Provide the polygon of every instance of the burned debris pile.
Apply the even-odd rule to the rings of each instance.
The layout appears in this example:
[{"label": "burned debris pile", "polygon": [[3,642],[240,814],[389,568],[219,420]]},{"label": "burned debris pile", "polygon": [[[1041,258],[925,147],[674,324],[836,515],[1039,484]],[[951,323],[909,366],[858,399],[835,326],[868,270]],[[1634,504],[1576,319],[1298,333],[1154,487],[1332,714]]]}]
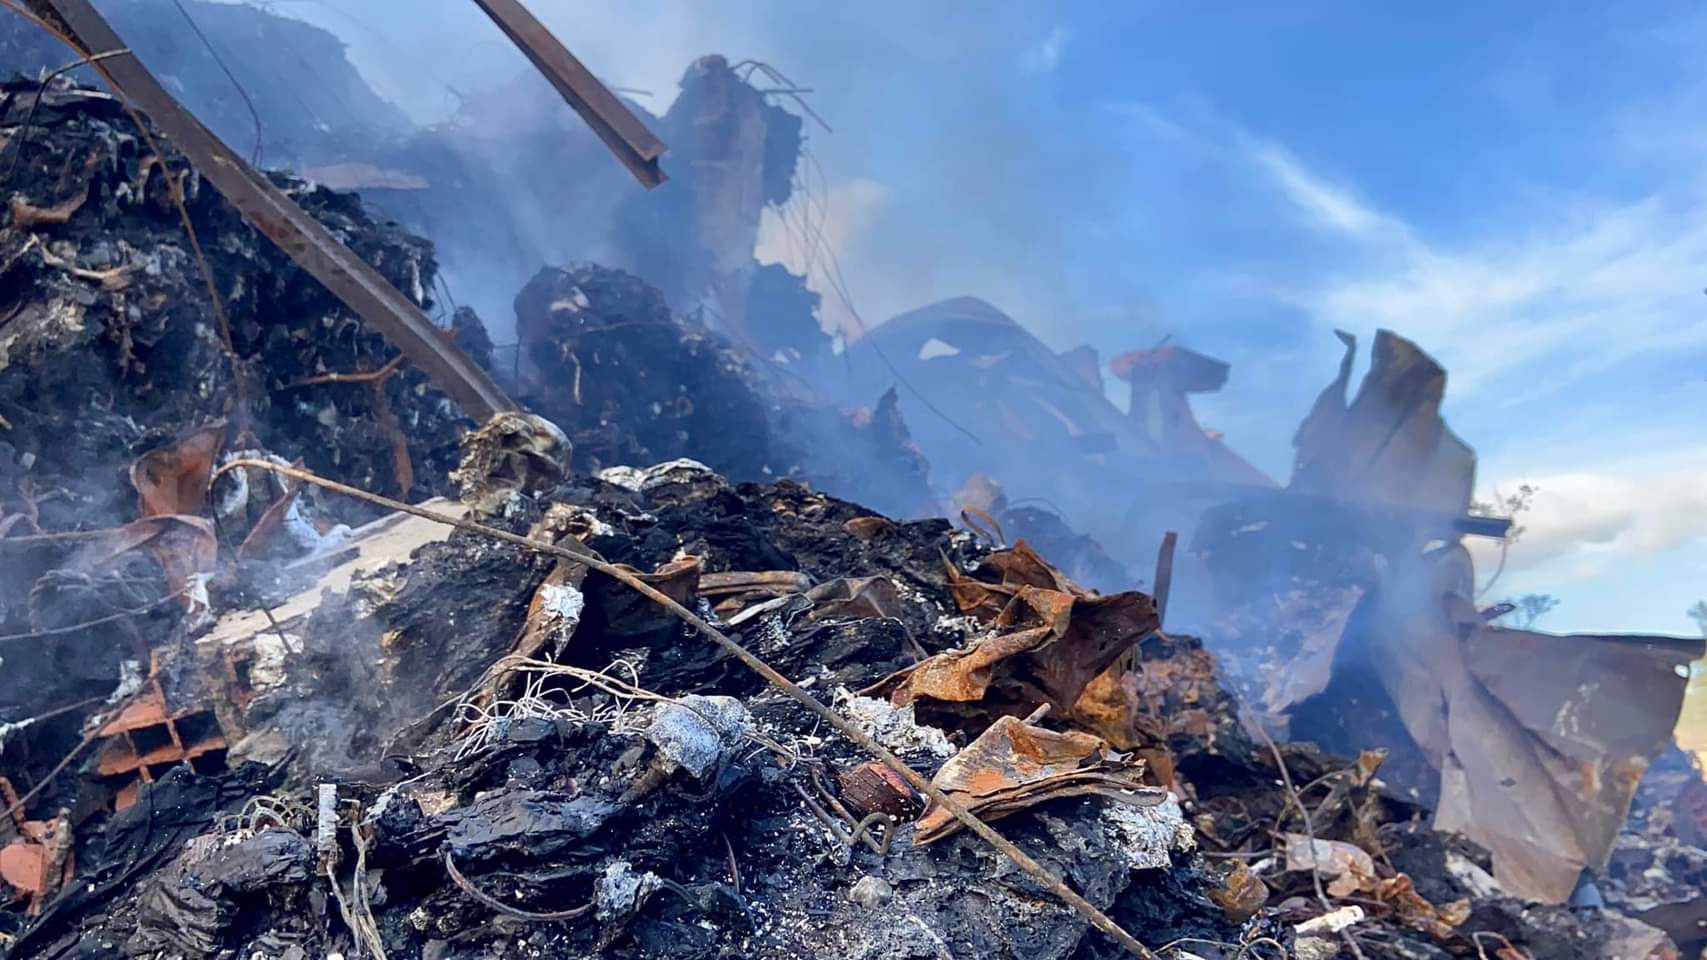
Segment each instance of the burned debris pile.
[{"label": "burned debris pile", "polygon": [[[506,949],[650,956],[1109,956],[1115,948],[959,824],[678,621],[598,571],[410,516],[394,516],[353,532],[341,550],[283,573],[308,585],[271,603],[271,621],[239,607],[193,638],[180,617],[135,622],[159,667],[147,694],[184,728],[184,706],[214,704],[230,771],[166,761],[145,788],[61,784],[65,813],[20,825],[9,860],[56,850],[54,830],[82,837],[75,862],[40,870],[10,933],[15,956],[65,956],[87,949],[136,956],[300,955],[481,956]],[[993,552],[940,521],[898,523],[791,483],[734,486],[691,461],[642,470],[615,468],[512,499],[490,523],[625,563],[815,691],[1011,837],[1124,926],[1152,939],[1295,945],[1297,920],[1265,909],[1266,887],[1241,860],[1210,860],[1201,849],[1292,824],[1266,755],[1242,733],[1206,655],[1191,641],[1159,635],[1148,596],[1086,594],[1022,544]],[[1352,768],[1294,754],[1296,777],[1310,776],[1320,837],[1405,827],[1408,807],[1379,798],[1371,758]],[[1433,905],[1365,857],[1354,880],[1395,924],[1381,936],[1453,939],[1462,907]],[[1269,878],[1281,891],[1303,889],[1295,855]],[[1239,809],[1245,818],[1186,819],[1185,810]],[[108,721],[96,756],[106,759],[123,738]]]},{"label": "burned debris pile", "polygon": [[[124,514],[122,469],[141,450],[216,419],[224,419],[253,445],[367,488],[412,498],[444,491],[464,418],[418,371],[396,365],[397,352],[254,230],[173,151],[161,160],[114,98],[91,90],[57,85],[36,101],[37,82],[20,80],[0,86],[12,193],[0,253],[6,269],[0,295],[0,399],[7,513],[54,530],[107,525]],[[283,180],[293,197],[415,301],[430,308],[435,268],[431,246],[391,225],[372,221],[353,196]],[[466,312],[455,315],[466,336],[481,337],[477,318]],[[182,225],[173,193],[179,192],[195,238]],[[27,503],[31,489],[49,497]]]},{"label": "burned debris pile", "polygon": [[[448,489],[464,418],[421,374],[397,364],[395,351],[239,217],[176,153],[138,129],[117,99],[88,88],[20,80],[0,84],[0,111],[10,192],[0,244],[0,497],[0,697],[7,714],[0,723],[29,723],[4,737],[7,778],[32,786],[83,739],[82,725],[123,676],[125,709],[94,733],[117,739],[95,766],[113,789],[132,795],[171,762],[222,768],[226,743],[210,704],[199,700],[179,711],[152,666],[162,646],[148,642],[155,631],[196,628],[211,618],[216,594],[246,592],[243,577],[209,579],[220,558],[267,562],[325,548],[352,525],[381,515],[368,506],[299,488],[265,472],[233,471],[209,488],[215,461],[246,454],[297,463],[365,487],[415,499]],[[281,179],[296,198],[399,287],[425,302],[435,270],[428,243],[368,217],[356,199]],[[472,336],[479,321],[458,315]]]},{"label": "burned debris pile", "polygon": [[569,432],[581,469],[692,458],[730,476],[750,479],[791,477],[825,490],[859,489],[874,506],[906,517],[938,513],[927,482],[928,468],[899,416],[893,387],[876,398],[875,407],[837,408],[796,378],[761,362],[726,335],[691,318],[673,314],[660,291],[632,274],[588,263],[541,270],[515,298],[518,351],[514,372],[519,399]]},{"label": "burned debris pile", "polygon": [[517,393],[529,406],[567,429],[583,465],[590,469],[623,464],[660,462],[695,454],[719,470],[738,476],[762,476],[773,447],[765,406],[746,357],[720,337],[677,321],[657,289],[631,274],[588,263],[572,267],[542,270],[516,297],[517,337],[520,351]]},{"label": "burned debris pile", "polygon": [[[1169,344],[1117,356],[1108,370],[1133,386],[1130,411],[1108,404],[1095,351],[1055,352],[987,303],[963,297],[894,320],[842,358],[851,376],[833,391],[814,381],[827,347],[799,278],[751,260],[758,216],[791,192],[802,122],[763,98],[721,57],[696,60],[665,123],[696,164],[668,204],[625,211],[626,223],[689,231],[624,235],[633,259],[683,267],[670,283],[583,261],[541,270],[515,297],[517,353],[506,363],[471,310],[450,308],[442,332],[522,401],[477,424],[106,94],[60,81],[0,83],[0,162],[16,165],[0,240],[0,949],[15,957],[795,957],[1646,958],[1701,951],[1707,785],[1667,740],[1696,644],[1656,637],[1558,637],[1494,626],[1461,537],[1504,529],[1469,512],[1475,458],[1438,415],[1446,374],[1419,347],[1383,331],[1361,390],[1348,399],[1352,352],[1299,431],[1292,479],[1274,484],[1196,422],[1188,397],[1223,386],[1227,364]],[[422,309],[436,310],[434,249],[345,195],[277,174],[276,183]],[[967,452],[934,477],[902,414],[898,380],[941,390],[945,413],[922,428],[922,446]],[[1122,530],[1167,533],[1152,574],[1153,541],[1068,525],[1092,505],[1132,501]],[[1203,639],[1172,630],[1184,611],[1205,624]],[[1176,565],[1201,581],[1176,592]]]},{"label": "burned debris pile", "polygon": [[[182,616],[126,619],[158,666],[145,691],[94,706],[97,769],[49,784],[13,825],[6,878],[22,894],[6,930],[14,956],[484,956],[509,951],[620,956],[1118,956],[1120,949],[949,815],[666,611],[586,564],[400,513],[353,531],[339,547],[281,568],[265,614],[239,604],[194,635]],[[1333,956],[1340,923],[1370,956],[1473,956],[1479,926],[1520,945],[1571,937],[1570,956],[1604,956],[1646,928],[1530,910],[1489,893],[1483,853],[1419,825],[1417,808],[1384,790],[1378,753],[1349,762],[1252,738],[1200,643],[1160,632],[1150,596],[1085,592],[1023,543],[995,550],[942,521],[897,522],[790,482],[733,485],[700,464],[679,460],[648,469],[617,467],[555,483],[518,484],[495,511],[439,499],[428,508],[624,565],[812,691],[1002,832],[1129,931],[1198,956]],[[106,761],[153,728],[113,723],[146,702],[185,731],[196,716],[221,738],[220,765],[177,760],[170,748],[195,734],[168,733],[145,787],[99,776]],[[37,641],[51,646],[80,641],[98,626]],[[1335,909],[1313,894],[1312,856]]]}]

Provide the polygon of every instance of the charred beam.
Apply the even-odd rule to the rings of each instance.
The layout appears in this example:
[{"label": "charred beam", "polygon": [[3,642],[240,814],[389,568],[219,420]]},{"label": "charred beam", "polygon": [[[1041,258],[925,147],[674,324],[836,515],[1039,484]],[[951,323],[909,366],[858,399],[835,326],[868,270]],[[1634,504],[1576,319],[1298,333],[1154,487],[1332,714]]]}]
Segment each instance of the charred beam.
[{"label": "charred beam", "polygon": [[665,178],[657,160],[668,148],[546,28],[519,0],[475,0],[478,6],[498,25],[640,182],[649,189],[662,183]]},{"label": "charred beam", "polygon": [[1499,539],[1506,537],[1514,524],[1511,517],[1484,516],[1427,509],[1358,497],[1336,497],[1325,494],[1236,482],[1208,481],[1135,481],[1143,496],[1176,497],[1194,501],[1252,498],[1270,498],[1280,502],[1289,501],[1298,504],[1335,503],[1389,513],[1422,528],[1438,532]]},{"label": "charred beam", "polygon": [[[172,97],[136,56],[126,55],[105,58],[99,68],[119,91],[136,103],[197,169],[251,224],[395,346],[470,417],[483,422],[496,412],[515,409],[515,405],[486,373],[440,332],[420,308],[243,160]],[[126,46],[89,0],[37,0],[37,4],[51,7],[86,55],[99,51],[117,51]]]}]

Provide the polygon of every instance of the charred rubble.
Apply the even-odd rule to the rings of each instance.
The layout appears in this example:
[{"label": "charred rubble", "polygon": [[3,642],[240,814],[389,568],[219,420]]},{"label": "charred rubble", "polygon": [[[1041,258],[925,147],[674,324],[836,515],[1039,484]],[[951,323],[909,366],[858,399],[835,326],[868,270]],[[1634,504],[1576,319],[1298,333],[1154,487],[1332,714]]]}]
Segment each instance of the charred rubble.
[{"label": "charred rubble", "polygon": [[[4,435],[12,496],[31,488],[53,494],[34,507],[12,500],[8,513],[37,511],[33,523],[62,531],[123,516],[121,471],[137,454],[189,428],[223,419],[262,448],[370,489],[416,498],[445,490],[463,418],[417,371],[390,366],[397,353],[243,220],[170,149],[162,167],[117,100],[86,89],[55,86],[35,106],[37,82],[20,80],[0,86],[13,177],[3,244],[4,366],[0,370],[0,413],[12,427]],[[355,197],[280,178],[294,198],[397,285],[429,310],[436,267],[429,243],[367,215]],[[195,240],[183,232],[172,196],[173,180],[180,181]],[[464,338],[482,338],[477,316],[463,311],[454,316]],[[205,259],[216,301],[198,265]]]},{"label": "charred rubble", "polygon": [[839,409],[781,379],[730,338],[688,316],[673,314],[660,291],[632,274],[588,263],[543,269],[515,298],[518,361],[515,384],[519,398],[567,431],[584,469],[692,458],[730,476],[749,479],[792,477],[829,490],[859,489],[875,506],[907,517],[935,513],[926,463],[913,445],[907,426],[899,417],[893,389],[878,398],[874,408]]},{"label": "charred rubble", "polygon": [[[411,517],[391,516],[352,533],[346,551],[284,571],[297,593],[272,599],[272,620],[239,606],[195,638],[163,620],[151,629],[165,714],[196,698],[217,703],[229,771],[176,765],[77,824],[76,880],[15,917],[13,956],[326,954],[383,949],[388,956],[481,956],[511,950],[645,956],[1115,956],[1119,951],[974,836],[941,834],[942,821],[911,794],[801,708],[618,582],[574,565]],[[1278,749],[1312,810],[1307,828],[1275,779],[1275,756],[1245,732],[1200,643],[1156,633],[1148,596],[1086,594],[1024,545],[994,551],[942,521],[896,522],[792,483],[733,485],[695,463],[612,469],[513,499],[493,524],[537,537],[571,539],[634,570],[740,635],[753,651],[827,698],[921,770],[1001,819],[1003,831],[1126,926],[1158,944],[1191,937],[1195,956],[1230,956],[1251,942],[1303,955],[1329,948],[1296,846],[1315,836],[1338,893],[1371,903],[1360,941],[1374,955],[1439,957],[1468,942],[1470,898],[1486,857],[1416,825],[1416,808],[1383,791],[1378,753],[1349,764],[1297,745]],[[1519,945],[1569,938],[1573,956],[1615,955],[1628,927],[1477,896],[1491,926]],[[1026,607],[1048,594],[1070,604],[1060,648],[1029,648]],[[1212,854],[1270,835],[1283,844],[1268,863]],[[966,699],[967,658],[991,658],[980,698]],[[890,817],[863,840],[851,836],[865,813]],[[1351,852],[1387,849],[1409,874]],[[1022,742],[1043,765],[1012,765]],[[1037,698],[1067,706],[1033,720]],[[1095,774],[1108,784],[1088,793],[1074,785]],[[1046,664],[1066,673],[1034,687]]]},{"label": "charred rubble", "polygon": [[[882,745],[1162,957],[1673,958],[1701,951],[1707,786],[1668,735],[1697,644],[1659,637],[1562,637],[1500,628],[1478,607],[1464,538],[1499,526],[1469,513],[1475,457],[1438,416],[1446,375],[1418,346],[1383,332],[1362,389],[1348,397],[1351,353],[1298,432],[1294,476],[1272,482],[1195,421],[1188,397],[1223,386],[1228,365],[1176,345],[1131,352],[1107,365],[1133,388],[1130,410],[1108,404],[1094,351],[1055,352],[991,305],[966,297],[896,318],[839,359],[848,376],[828,388],[814,294],[751,256],[761,208],[790,200],[803,125],[745,82],[762,65],[695,62],[663,125],[684,160],[677,191],[653,206],[609,199],[619,247],[608,266],[561,254],[515,294],[515,353],[496,348],[473,310],[437,303],[434,247],[345,194],[279,173],[272,180],[421,307],[528,408],[473,424],[378,335],[249,226],[169,148],[158,155],[115,98],[65,81],[0,83],[1,161],[16,157],[0,252],[0,949],[15,957],[1007,957],[1106,958],[1126,953],[1041,880],[636,583],[702,618]],[[443,130],[408,147],[491,173],[490,158]],[[899,382],[934,394],[946,417],[904,419]],[[1147,478],[1116,531],[1082,522],[1093,505],[1132,501],[1134,476]],[[217,31],[259,12],[190,4]],[[345,166],[382,193],[427,188]],[[1206,626],[1202,639],[1168,629],[1184,612]],[[1035,463],[1062,481],[1040,490]]]}]

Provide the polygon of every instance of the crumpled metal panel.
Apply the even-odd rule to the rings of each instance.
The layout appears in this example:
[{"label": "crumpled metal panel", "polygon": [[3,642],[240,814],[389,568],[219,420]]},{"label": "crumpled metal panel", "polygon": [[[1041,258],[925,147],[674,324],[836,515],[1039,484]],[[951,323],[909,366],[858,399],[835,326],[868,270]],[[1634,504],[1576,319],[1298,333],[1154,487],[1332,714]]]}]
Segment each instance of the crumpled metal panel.
[{"label": "crumpled metal panel", "polygon": [[1378,673],[1409,734],[1439,772],[1436,828],[1461,832],[1493,853],[1496,880],[1513,896],[1555,903],[1568,899],[1583,869],[1603,869],[1647,763],[1667,746],[1682,701],[1687,663],[1702,654],[1702,640],[1636,636],[1558,635],[1504,629],[1486,624],[1465,596],[1468,559],[1459,548],[1436,560],[1440,602],[1432,612],[1409,597],[1381,600],[1371,631],[1376,636]]},{"label": "crumpled metal panel", "polygon": [[[1436,825],[1466,832],[1496,854],[1496,877],[1510,891],[1556,902],[1569,897],[1579,869],[1603,870],[1647,763],[1668,745],[1686,681],[1678,671],[1702,653],[1702,642],[1658,637],[1573,635],[1559,636],[1478,625],[1460,643],[1467,683],[1448,694],[1452,752],[1443,773],[1443,791]],[[1456,774],[1479,765],[1498,777],[1478,784]]]}]

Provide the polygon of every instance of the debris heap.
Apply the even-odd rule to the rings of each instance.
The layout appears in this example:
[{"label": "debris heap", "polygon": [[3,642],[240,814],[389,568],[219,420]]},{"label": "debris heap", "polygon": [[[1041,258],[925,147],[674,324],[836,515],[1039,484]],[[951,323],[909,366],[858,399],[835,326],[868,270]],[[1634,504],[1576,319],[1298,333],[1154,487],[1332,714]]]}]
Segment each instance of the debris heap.
[{"label": "debris heap", "polygon": [[937,513],[927,481],[928,469],[899,415],[893,387],[880,395],[874,408],[837,409],[757,360],[728,337],[688,317],[672,314],[661,291],[631,274],[588,263],[542,269],[515,298],[518,352],[516,379],[520,399],[568,431],[582,469],[691,457],[735,478],[791,477],[831,491],[857,489],[877,507],[906,516]]},{"label": "debris heap", "polygon": [[[167,716],[214,704],[230,770],[168,762],[142,790],[103,793],[100,779],[55,789],[85,811],[25,822],[10,850],[53,850],[53,829],[79,837],[74,872],[44,876],[13,918],[14,955],[57,956],[92,941],[129,956],[303,955],[482,956],[514,950],[619,956],[1118,956],[1118,948],[1001,855],[726,654],[621,583],[578,563],[404,514],[358,529],[337,549],[287,565],[265,616],[241,604],[192,637],[183,618],[134,619],[160,669],[154,681]],[[943,521],[897,522],[790,482],[733,485],[693,461],[614,469],[552,485],[521,485],[495,513],[437,500],[428,508],[625,565],[833,705],[1152,946],[1193,937],[1195,956],[1338,949],[1337,922],[1375,955],[1437,957],[1487,927],[1521,946],[1566,928],[1584,957],[1648,928],[1531,910],[1485,893],[1487,857],[1471,846],[1417,826],[1415,807],[1384,792],[1378,753],[1345,763],[1300,746],[1269,747],[1247,734],[1199,643],[1159,633],[1149,596],[1085,592],[1023,543],[995,551]],[[1311,857],[1330,896],[1362,905],[1315,922]],[[121,737],[105,724],[99,756]]]},{"label": "debris heap", "polygon": [[[84,88],[53,86],[37,100],[37,82],[0,83],[0,124],[7,132],[10,199],[0,246],[5,282],[0,295],[0,416],[10,428],[0,427],[0,492],[6,512],[56,530],[109,524],[125,514],[121,469],[140,451],[216,419],[225,419],[257,446],[366,488],[413,498],[443,492],[465,419],[419,372],[397,364],[397,352],[254,230],[173,151],[158,155],[113,98]],[[355,197],[276,177],[300,203],[418,304],[430,309],[436,268],[430,243],[368,217]],[[465,339],[484,340],[477,317],[463,311],[454,317]],[[194,235],[182,225],[177,193]]]},{"label": "debris heap", "polygon": [[[741,340],[775,339],[762,322],[711,332],[637,277],[587,263],[543,271],[517,297],[516,385],[530,408],[472,425],[370,331],[263,241],[171,151],[157,152],[114,99],[79,87],[0,83],[0,126],[18,163],[0,253],[0,944],[10,956],[478,958],[502,955],[646,957],[1048,957],[1670,957],[1699,946],[1705,788],[1681,754],[1667,756],[1643,789],[1685,799],[1668,811],[1636,789],[1693,646],[1654,638],[1558,638],[1491,627],[1471,599],[1461,544],[1473,458],[1437,415],[1445,373],[1410,343],[1385,335],[1359,398],[1345,402],[1349,360],[1299,434],[1299,469],[1286,489],[1258,481],[1192,418],[1186,395],[1219,387],[1226,366],[1176,347],[1134,353],[1115,364],[1155,417],[1129,418],[1102,401],[1094,354],[1053,352],[981,301],[958,300],[903,319],[888,334],[903,360],[953,359],[973,428],[1018,437],[958,482],[961,528],[939,518],[893,390],[870,407],[838,411],[792,389]],[[1104,466],[1190,453],[1187,473],[1247,495],[1204,514],[1191,549],[1222,591],[1215,646],[1164,629],[1173,537],[1147,593],[1095,542],[1002,493],[1003,461],[1042,450],[1083,480],[1073,499],[1116,483]],[[432,308],[432,247],[367,215],[358,200],[281,177],[279,183],[420,306]],[[800,130],[748,124],[705,129],[763,168],[766,203],[782,197]],[[722,60],[706,59],[682,116],[778,120]],[[696,242],[715,240],[714,200],[753,187],[713,179],[698,196]],[[444,332],[485,362],[491,345],[470,312]],[[742,281],[670,292],[730,306],[754,288]],[[860,469],[877,510],[824,492]],[[1624,718],[1589,700],[1585,676],[1626,702],[1648,699]],[[1617,910],[1581,906],[1586,869]],[[1636,796],[1634,829],[1616,829]]]}]

